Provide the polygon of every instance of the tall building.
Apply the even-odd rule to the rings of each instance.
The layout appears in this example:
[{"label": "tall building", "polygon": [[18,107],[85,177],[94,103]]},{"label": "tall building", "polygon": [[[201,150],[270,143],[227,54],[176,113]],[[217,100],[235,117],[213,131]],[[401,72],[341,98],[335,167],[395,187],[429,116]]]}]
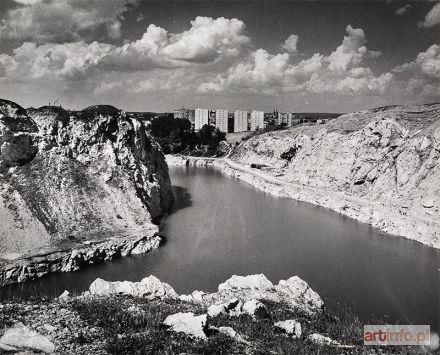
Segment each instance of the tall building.
[{"label": "tall building", "polygon": [[182,108],[174,110],[174,118],[177,119],[183,119],[187,118],[188,112],[189,111],[185,108]]},{"label": "tall building", "polygon": [[197,131],[201,129],[204,125],[208,125],[209,123],[209,111],[208,109],[196,108],[195,111],[194,125],[194,129]]},{"label": "tall building", "polygon": [[291,127],[293,123],[292,119],[293,120],[294,115],[292,113],[288,113],[288,119],[287,126],[290,127]]},{"label": "tall building", "polygon": [[253,110],[251,114],[251,131],[253,131],[259,129],[263,129],[264,127],[264,113],[263,111],[259,111]]},{"label": "tall building", "polygon": [[222,132],[228,133],[228,110],[217,109],[216,112],[216,117],[215,124],[218,129]]},{"label": "tall building", "polygon": [[278,114],[278,125],[280,125],[287,126],[288,122],[288,113],[284,113],[280,112]]},{"label": "tall building", "polygon": [[234,114],[234,132],[241,132],[246,131],[248,130],[247,117],[247,111],[237,110],[236,110]]}]

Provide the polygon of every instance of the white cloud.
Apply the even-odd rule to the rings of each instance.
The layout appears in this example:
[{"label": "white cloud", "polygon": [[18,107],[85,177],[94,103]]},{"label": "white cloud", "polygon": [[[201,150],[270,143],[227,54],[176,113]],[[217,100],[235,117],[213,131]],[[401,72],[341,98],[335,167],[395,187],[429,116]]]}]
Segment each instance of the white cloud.
[{"label": "white cloud", "polygon": [[191,22],[192,27],[188,30],[180,34],[171,34],[169,44],[163,49],[163,53],[171,59],[201,62],[206,62],[215,60],[221,56],[231,57],[235,57],[239,55],[243,47],[250,42],[249,38],[244,34],[245,28],[245,24],[241,21],[237,19],[226,19],[222,17],[215,20],[209,17],[198,17]]},{"label": "white cloud", "polygon": [[37,79],[71,79],[86,78],[87,72],[95,67],[103,57],[110,53],[113,47],[111,45],[94,42],[87,44],[81,40],[80,42],[61,44],[51,44],[37,45],[34,43],[27,42],[15,50],[13,56],[9,56],[5,54],[0,54],[0,73],[12,80],[25,81],[29,81]]},{"label": "white cloud", "polygon": [[292,53],[296,53],[297,51],[297,46],[299,38],[299,36],[292,34],[287,38],[282,46],[287,52]]},{"label": "white cloud", "polygon": [[38,43],[57,43],[77,41],[81,40],[84,35],[91,35],[102,26],[106,26],[108,33],[111,38],[118,38],[121,34],[121,24],[120,19],[124,12],[127,11],[129,5],[137,5],[139,0],[47,0],[43,1],[27,0],[15,0],[24,6],[10,10],[5,14],[3,23],[0,27],[0,37],[5,38],[11,38],[16,40],[31,41]]},{"label": "white cloud", "polygon": [[42,1],[43,0],[13,0],[17,3],[27,5],[32,5]]},{"label": "white cloud", "polygon": [[393,74],[385,73],[376,77],[368,67],[361,66],[367,58],[377,57],[381,53],[369,50],[365,47],[366,41],[363,29],[353,29],[350,25],[346,27],[347,34],[342,43],[328,56],[317,53],[311,57],[294,64],[288,53],[272,55],[263,49],[259,49],[252,53],[244,60],[234,66],[223,76],[218,75],[210,81],[206,81],[198,86],[198,91],[206,93],[210,91],[219,92],[220,90],[227,91],[256,92],[270,94],[294,92],[299,93],[377,93],[384,93],[387,88],[393,80]]},{"label": "white cloud", "polygon": [[398,16],[402,15],[407,12],[412,8],[412,5],[411,4],[408,4],[404,5],[405,6],[399,8],[395,11],[395,15],[399,15]]},{"label": "white cloud", "polygon": [[404,89],[408,95],[415,95],[421,97],[440,97],[440,46],[437,44],[432,45],[424,52],[419,53],[414,61],[399,66],[394,68],[394,72],[400,77]]},{"label": "white cloud", "polygon": [[440,24],[440,3],[436,3],[433,7],[427,14],[425,17],[424,21],[418,23],[419,27],[432,27],[438,24]]},{"label": "white cloud", "polygon": [[[60,44],[38,44],[26,42],[15,50],[13,56],[3,55],[0,75],[22,80],[48,78],[77,79],[83,77],[92,70],[121,71],[125,72],[147,70],[155,68],[174,68],[201,65],[211,62],[219,63],[223,58],[230,59],[240,54],[251,40],[243,34],[245,28],[243,22],[235,19],[229,20],[222,18],[217,19],[197,17],[192,23],[191,29],[180,34],[168,33],[165,29],[151,24],[140,40],[127,42],[120,46],[96,42],[88,44],[84,41]],[[117,23],[110,23],[109,33],[113,36],[118,36],[121,27]]]}]

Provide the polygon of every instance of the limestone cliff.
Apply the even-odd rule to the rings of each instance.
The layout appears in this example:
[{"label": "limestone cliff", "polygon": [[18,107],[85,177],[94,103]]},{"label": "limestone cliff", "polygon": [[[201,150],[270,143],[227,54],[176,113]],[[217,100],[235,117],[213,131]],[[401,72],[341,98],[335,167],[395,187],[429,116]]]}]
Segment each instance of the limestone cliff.
[{"label": "limestone cliff", "polygon": [[334,209],[349,216],[378,227],[387,232],[411,238],[440,248],[440,103],[414,106],[393,106],[346,114],[324,125],[306,125],[255,136],[239,144],[230,155],[230,160],[243,164],[256,163],[266,165],[262,170],[288,184],[285,189],[286,195]]},{"label": "limestone cliff", "polygon": [[44,107],[26,111],[15,103],[5,100],[0,101],[0,259],[19,259],[27,256],[69,249],[91,241],[101,242],[115,237],[138,238],[152,234],[158,228],[151,224],[172,206],[173,198],[167,165],[159,147],[146,132],[144,127],[121,111],[111,106],[93,106],[78,112],[70,112],[58,107]]}]

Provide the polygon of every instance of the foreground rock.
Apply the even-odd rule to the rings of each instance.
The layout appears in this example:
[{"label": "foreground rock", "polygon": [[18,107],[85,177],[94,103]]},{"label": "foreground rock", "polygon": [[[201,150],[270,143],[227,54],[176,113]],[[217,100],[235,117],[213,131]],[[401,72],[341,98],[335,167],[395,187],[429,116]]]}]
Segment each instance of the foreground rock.
[{"label": "foreground rock", "polygon": [[164,321],[164,325],[168,327],[170,331],[181,332],[194,337],[202,339],[206,339],[207,337],[205,332],[207,329],[207,315],[196,316],[191,312],[187,313],[179,313],[168,316]]},{"label": "foreground rock", "polygon": [[20,351],[33,350],[44,353],[49,354],[54,353],[55,349],[54,344],[45,337],[32,330],[25,326],[21,323],[17,323],[11,328],[7,329],[0,339],[0,349],[7,351]]},{"label": "foreground rock", "polygon": [[139,282],[119,281],[113,282],[109,282],[99,278],[97,279],[90,285],[89,290],[90,294],[94,295],[103,296],[115,295],[119,294],[128,295],[136,297],[145,297],[150,299],[159,298],[163,299],[166,298],[178,298],[177,294],[171,286],[162,282],[154,276],[150,276],[143,279]]},{"label": "foreground rock", "polygon": [[302,334],[302,330],[301,325],[300,323],[294,320],[284,320],[286,321],[281,321],[274,324],[274,326],[287,334],[292,336],[294,338],[300,338]]},{"label": "foreground rock", "polygon": [[[362,344],[362,327],[355,316],[344,313],[343,320],[327,312],[322,306],[319,295],[309,299],[315,299],[315,307],[305,303],[301,293],[291,292],[294,288],[303,289],[305,282],[295,276],[275,286],[263,275],[251,275],[247,277],[233,277],[223,283],[219,291],[211,294],[198,291],[178,298],[172,287],[150,275],[139,282],[109,282],[98,279],[90,286],[90,290],[78,296],[74,295],[48,300],[16,301],[0,304],[0,353],[6,352],[28,354],[46,352],[66,355],[89,354],[178,354],[182,353],[195,354],[215,353],[236,354],[260,354],[333,353],[342,348],[345,354],[371,353],[371,348],[363,349]],[[262,305],[267,313],[265,318],[256,317],[254,310]],[[221,313],[211,317],[210,310],[221,304]],[[377,353],[399,353],[397,349],[388,348]],[[315,292],[307,287],[304,291],[311,296]],[[337,338],[342,335],[344,344]]]},{"label": "foreground rock", "polygon": [[[124,112],[110,106],[93,106],[79,112],[66,111],[58,107],[45,107],[26,111],[15,103],[0,99],[0,221],[0,284],[22,281],[56,271],[73,271],[81,266],[120,256],[144,252],[151,249],[151,240],[159,230],[153,223],[170,208],[173,200],[167,166],[160,148],[148,134],[143,125],[127,116]],[[91,244],[101,244],[108,241],[106,248],[85,248]]]},{"label": "foreground rock", "polygon": [[308,336],[308,339],[312,342],[318,345],[325,346],[337,346],[341,345],[340,343],[330,338],[323,335],[317,333],[313,333]]},{"label": "foreground rock", "polygon": [[287,280],[281,280],[277,285],[273,285],[262,273],[257,275],[243,276],[238,276],[234,275],[230,279],[219,285],[218,292],[209,294],[203,294],[201,299],[196,299],[190,295],[184,295],[179,297],[183,300],[197,302],[211,306],[208,310],[213,317],[219,314],[231,314],[238,315],[242,313],[246,313],[256,317],[260,316],[264,318],[265,314],[264,308],[258,300],[266,300],[276,302],[283,302],[291,306],[302,310],[309,313],[313,313],[321,310],[324,305],[322,300],[318,294],[311,289],[305,281],[296,276],[292,277]]}]

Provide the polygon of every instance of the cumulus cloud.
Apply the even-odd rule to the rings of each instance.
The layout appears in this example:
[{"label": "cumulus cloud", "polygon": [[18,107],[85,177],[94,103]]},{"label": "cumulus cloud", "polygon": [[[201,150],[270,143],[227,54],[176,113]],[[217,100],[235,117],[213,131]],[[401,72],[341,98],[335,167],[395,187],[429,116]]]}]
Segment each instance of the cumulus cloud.
[{"label": "cumulus cloud", "polygon": [[32,41],[38,43],[55,43],[72,42],[81,40],[83,35],[92,33],[102,26],[106,27],[110,38],[119,38],[121,35],[121,16],[126,12],[130,5],[137,5],[139,0],[90,0],[86,1],[82,0],[46,0],[42,1],[32,0],[16,0],[16,2],[22,4],[23,6],[10,10],[4,15],[3,23],[0,27],[0,37],[25,41]]},{"label": "cumulus cloud", "polygon": [[297,51],[297,46],[299,38],[299,36],[292,34],[287,38],[282,46],[287,52],[292,53],[296,53]]},{"label": "cumulus cloud", "polygon": [[422,21],[418,23],[419,27],[432,27],[438,24],[440,24],[440,3],[436,3],[433,7],[427,14],[425,17],[424,21]]},{"label": "cumulus cloud", "polygon": [[94,42],[87,44],[83,41],[63,44],[50,44],[38,45],[34,43],[27,42],[15,50],[13,56],[2,54],[0,56],[0,75],[16,81],[28,81],[38,79],[72,79],[85,78],[89,70],[95,67],[100,61],[104,57],[110,53],[113,47],[111,45]]},{"label": "cumulus cloud", "polygon": [[412,8],[412,5],[411,4],[407,4],[404,6],[399,8],[395,11],[395,15],[399,15],[398,16],[402,15],[407,12]]},{"label": "cumulus cloud", "polygon": [[[23,80],[49,78],[56,78],[77,80],[86,77],[87,73],[96,70],[129,72],[133,71],[150,70],[156,68],[176,68],[213,63],[217,63],[224,58],[229,59],[239,55],[251,40],[243,34],[245,29],[244,23],[236,19],[197,17],[189,30],[178,34],[174,33],[168,33],[165,29],[151,24],[143,35],[141,39],[125,43],[120,46],[105,43],[93,42],[89,44],[82,40],[77,42],[58,44],[38,44],[26,42],[15,50],[11,56],[5,54],[1,55],[1,67],[0,76]],[[120,30],[120,25],[111,23],[111,32],[116,37]]]},{"label": "cumulus cloud", "polygon": [[404,85],[404,88],[407,94],[412,96],[429,97],[440,97],[440,88],[439,84],[440,80],[440,46],[436,44],[432,45],[424,52],[419,53],[414,61],[395,67],[394,71],[400,78]]},{"label": "cumulus cloud", "polygon": [[238,55],[243,47],[250,42],[249,38],[244,34],[245,28],[245,24],[241,21],[237,19],[226,19],[222,17],[215,20],[209,17],[198,17],[191,22],[192,27],[188,30],[180,34],[170,34],[170,42],[163,50],[164,54],[171,59],[185,60],[189,61],[202,62],[212,61],[221,56],[225,56],[234,57]]},{"label": "cumulus cloud", "polygon": [[363,30],[354,28],[349,25],[346,29],[347,33],[342,43],[328,56],[317,53],[311,57],[294,64],[288,53],[272,55],[263,49],[259,49],[249,55],[246,59],[230,69],[225,76],[217,76],[210,81],[200,84],[198,88],[199,92],[235,90],[272,94],[282,92],[336,93],[359,93],[363,92],[384,93],[394,77],[392,73],[385,73],[376,77],[369,68],[362,65],[366,59],[377,57],[381,53],[368,50],[365,46],[367,41]]}]

